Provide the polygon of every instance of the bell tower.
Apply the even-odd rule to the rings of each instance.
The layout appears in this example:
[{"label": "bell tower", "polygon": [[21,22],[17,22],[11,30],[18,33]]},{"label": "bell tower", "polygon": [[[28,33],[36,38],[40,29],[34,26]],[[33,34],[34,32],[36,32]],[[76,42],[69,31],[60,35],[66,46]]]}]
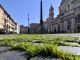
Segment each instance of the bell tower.
[{"label": "bell tower", "polygon": [[49,18],[54,18],[54,9],[51,3],[51,6],[49,10]]}]

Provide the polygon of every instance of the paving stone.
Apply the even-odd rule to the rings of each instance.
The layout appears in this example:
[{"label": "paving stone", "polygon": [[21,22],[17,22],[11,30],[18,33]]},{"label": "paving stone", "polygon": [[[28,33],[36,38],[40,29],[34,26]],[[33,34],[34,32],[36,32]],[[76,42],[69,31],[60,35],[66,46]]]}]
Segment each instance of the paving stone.
[{"label": "paving stone", "polygon": [[75,45],[80,46],[80,44],[79,44],[75,42],[67,42],[67,43]]},{"label": "paving stone", "polygon": [[14,51],[6,51],[8,52],[1,53],[0,56],[0,60],[27,60],[28,56],[24,53],[26,52]]},{"label": "paving stone", "polygon": [[80,55],[80,48],[79,47],[75,47],[67,46],[60,46],[58,47],[66,53],[68,53],[76,55]]},{"label": "paving stone", "polygon": [[3,46],[1,47],[0,48],[0,53],[2,53],[11,49],[12,48]]}]

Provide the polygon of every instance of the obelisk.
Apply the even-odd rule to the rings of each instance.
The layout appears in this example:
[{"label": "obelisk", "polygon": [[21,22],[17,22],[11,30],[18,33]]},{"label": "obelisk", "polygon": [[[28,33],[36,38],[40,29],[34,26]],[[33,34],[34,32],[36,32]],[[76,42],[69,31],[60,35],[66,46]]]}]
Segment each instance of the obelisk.
[{"label": "obelisk", "polygon": [[40,33],[43,34],[43,16],[42,5],[42,0],[40,2]]},{"label": "obelisk", "polygon": [[29,13],[28,15],[28,35],[29,33]]}]

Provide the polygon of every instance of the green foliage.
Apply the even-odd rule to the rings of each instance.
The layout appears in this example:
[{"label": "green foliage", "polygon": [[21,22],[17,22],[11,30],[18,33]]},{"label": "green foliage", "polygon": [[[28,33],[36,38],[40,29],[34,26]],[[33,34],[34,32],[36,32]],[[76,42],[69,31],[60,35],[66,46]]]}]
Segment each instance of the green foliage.
[{"label": "green foliage", "polygon": [[38,55],[45,56],[50,56],[58,58],[65,60],[65,59],[68,60],[75,60],[80,59],[80,56],[78,56],[70,54],[65,53],[61,50],[55,45],[52,45],[46,44],[42,46],[34,46],[31,44],[26,43],[22,43],[18,45],[12,48],[14,49],[18,49],[19,50],[26,51],[31,57],[34,56]]}]

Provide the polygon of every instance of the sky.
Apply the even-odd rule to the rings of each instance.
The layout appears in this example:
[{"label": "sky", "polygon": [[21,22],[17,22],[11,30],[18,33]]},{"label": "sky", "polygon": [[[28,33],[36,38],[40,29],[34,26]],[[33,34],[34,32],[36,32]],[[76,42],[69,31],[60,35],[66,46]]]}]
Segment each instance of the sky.
[{"label": "sky", "polygon": [[[30,23],[39,23],[40,19],[40,0],[0,0],[0,3],[7,12],[9,15],[10,13],[10,15],[13,19],[14,21],[21,25],[28,26],[28,14],[29,12],[29,17]],[[51,3],[54,8],[54,14],[55,18],[59,13],[59,11],[58,7],[60,6],[61,0],[43,0],[43,20],[45,21],[49,16],[49,9],[51,5]]]}]

